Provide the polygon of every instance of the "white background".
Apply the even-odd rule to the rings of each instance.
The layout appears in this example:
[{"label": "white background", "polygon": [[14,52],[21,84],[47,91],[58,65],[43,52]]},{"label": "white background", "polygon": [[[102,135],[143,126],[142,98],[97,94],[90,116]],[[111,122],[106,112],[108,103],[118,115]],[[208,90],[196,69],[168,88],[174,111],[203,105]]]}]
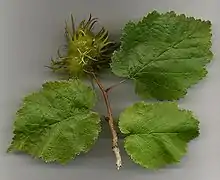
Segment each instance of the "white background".
[{"label": "white background", "polygon": [[[220,79],[220,18],[220,11],[218,11],[220,6],[220,1],[216,0],[100,0],[0,0],[0,23],[1,21],[0,33],[0,105],[0,180],[86,180],[84,179],[96,180],[102,179],[137,180],[220,180],[220,113],[219,109],[220,105]],[[213,25],[213,51],[215,55],[213,62],[208,67],[209,73],[207,77],[197,85],[190,89],[186,97],[180,101],[180,105],[185,108],[192,109],[201,121],[201,136],[190,144],[189,151],[187,155],[178,166],[174,166],[163,169],[157,172],[148,171],[132,163],[124,153],[123,157],[125,165],[119,172],[115,170],[114,159],[111,150],[111,144],[110,139],[104,138],[98,142],[95,148],[87,155],[78,157],[76,161],[71,162],[68,166],[63,167],[58,165],[47,165],[38,160],[34,160],[25,155],[6,154],[6,150],[11,139],[12,135],[12,127],[13,117],[23,96],[28,93],[38,89],[44,81],[55,77],[43,66],[49,64],[50,57],[56,53],[56,49],[63,41],[63,34],[64,22],[71,12],[79,21],[88,16],[90,12],[95,16],[100,18],[101,23],[114,35],[117,35],[125,22],[130,19],[138,19],[148,12],[155,9],[162,11],[167,11],[172,10],[212,21]],[[134,94],[132,85],[124,85],[114,90],[111,95],[111,100],[113,107],[113,111],[117,115],[124,107],[139,99]],[[118,81],[118,79],[106,76],[102,79],[108,85]],[[101,103],[97,107],[101,112],[105,112]]]}]

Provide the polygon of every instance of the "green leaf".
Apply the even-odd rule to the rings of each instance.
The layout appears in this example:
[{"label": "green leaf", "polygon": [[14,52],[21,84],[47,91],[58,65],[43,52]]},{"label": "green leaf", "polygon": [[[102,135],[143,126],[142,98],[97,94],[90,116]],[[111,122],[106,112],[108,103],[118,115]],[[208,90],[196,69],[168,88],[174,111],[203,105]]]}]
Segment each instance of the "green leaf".
[{"label": "green leaf", "polygon": [[149,104],[143,102],[139,102],[130,107],[129,107],[122,112],[119,118],[119,127],[122,133],[126,135],[125,142],[124,146],[125,146],[126,151],[134,162],[146,168],[152,169],[156,169],[164,166],[168,164],[178,163],[185,154],[187,150],[187,143],[191,140],[195,138],[199,135],[199,122],[193,116],[192,112],[185,110],[180,110],[176,103],[166,102],[162,103],[162,102],[157,103]]},{"label": "green leaf", "polygon": [[24,98],[22,107],[17,112],[14,124],[14,135],[13,140],[8,150],[9,151],[20,151],[42,159],[46,162],[56,161],[63,164],[68,162],[82,152],[86,152],[90,150],[98,137],[100,130],[100,119],[97,113],[93,112],[90,110],[95,104],[96,97],[93,91],[88,87],[78,80],[70,80],[68,81],[64,81],[46,82],[40,91],[32,94]]},{"label": "green leaf", "polygon": [[192,85],[196,83],[204,77],[207,73],[205,66],[211,60],[213,55],[210,50],[211,46],[211,25],[210,21],[204,21],[183,15],[177,15],[173,12],[170,12],[163,14],[153,11],[137,23],[133,22],[127,23],[123,30],[120,50],[116,51],[113,56],[111,65],[112,71],[117,76],[129,78],[134,80],[136,85],[136,93],[144,98],[155,98],[161,100],[172,100],[181,98],[187,93],[187,89]]}]

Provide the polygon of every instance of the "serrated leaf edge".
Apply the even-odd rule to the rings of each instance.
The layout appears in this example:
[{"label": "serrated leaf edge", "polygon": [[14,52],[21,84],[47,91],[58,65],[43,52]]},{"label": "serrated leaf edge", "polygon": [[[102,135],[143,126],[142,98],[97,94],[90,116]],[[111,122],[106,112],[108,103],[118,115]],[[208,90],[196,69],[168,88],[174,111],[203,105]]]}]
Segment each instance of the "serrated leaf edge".
[{"label": "serrated leaf edge", "polygon": [[[140,161],[134,158],[134,155],[135,153],[132,154],[128,149],[127,143],[127,139],[125,137],[124,143],[124,147],[126,152],[129,156],[133,162],[141,166],[141,167],[145,167],[144,168],[157,171],[158,170],[169,165],[172,165],[177,164],[181,162],[183,157],[185,157],[186,153],[187,155],[188,149],[188,145],[186,142],[183,154],[181,154],[181,156],[179,160],[175,160],[171,162],[173,163],[165,164],[163,166],[153,167],[147,166],[145,165]],[[128,137],[129,139],[129,136]]]},{"label": "serrated leaf edge", "polygon": [[[58,162],[62,165],[65,165],[72,160],[73,160],[78,156],[81,154],[89,152],[94,146],[96,142],[99,137],[101,130],[101,119],[98,113],[94,112],[90,112],[93,114],[97,115],[97,116],[99,120],[96,124],[99,125],[98,128],[99,129],[94,130],[94,133],[96,133],[96,136],[94,136],[92,143],[89,144],[91,148],[88,148],[88,149],[84,146],[79,153],[74,154],[71,159],[68,159],[70,160],[63,162],[64,161],[60,161],[56,159],[52,160],[48,160],[46,159],[42,156],[37,156],[33,154],[28,151],[26,151],[22,149],[16,149],[18,148],[14,149],[13,146],[13,144],[15,136],[12,139],[11,143],[8,148],[7,151],[7,153],[14,152],[12,151],[23,152],[25,153],[34,159],[40,159],[44,161],[46,163]],[[15,135],[15,131],[13,131],[14,136]]]},{"label": "serrated leaf edge", "polygon": [[[53,83],[70,83],[74,82],[81,83],[91,90],[92,93],[93,91],[94,96],[97,97],[97,96],[93,89],[82,82],[78,79],[70,79],[68,80],[61,80],[49,81],[51,80],[46,81],[42,84],[40,89],[37,90],[39,91],[32,92],[24,96],[21,101],[20,108],[16,111],[14,119],[19,115],[19,111],[24,108],[26,104],[25,99],[30,96],[40,92],[44,89],[46,85]],[[14,139],[16,134],[15,132],[15,128],[13,125],[13,137],[11,142],[6,151],[8,153],[15,151],[19,152],[23,152],[30,156],[34,159],[41,159],[46,163],[54,162],[56,161],[60,163],[61,164],[65,165],[67,162],[65,162],[63,163],[57,160],[49,160],[49,161],[40,156],[38,157],[34,155],[29,152],[24,150],[18,149],[15,150],[12,146],[13,146]],[[81,151],[81,152],[75,154],[68,162],[72,160],[76,158],[76,156],[80,155],[80,154],[89,152],[95,144],[95,143],[97,140],[101,131],[101,123],[100,125],[101,119],[98,113],[91,111],[91,113],[97,115],[97,116],[99,120],[96,124],[99,125],[97,130],[94,130],[95,134],[96,132],[96,137],[93,138],[93,143],[89,144],[91,145],[91,148],[86,149],[86,147],[84,147]],[[95,105],[96,101],[92,104]],[[98,98],[94,98],[96,99]],[[15,124],[15,121],[14,122]]]},{"label": "serrated leaf edge", "polygon": [[[127,138],[128,138],[133,135],[137,135],[135,134],[131,134],[127,133],[122,129],[120,123],[121,125],[120,117],[119,115],[119,120],[118,125],[120,132],[124,134],[125,135],[129,134],[124,140],[124,148],[127,154],[128,154],[132,161],[141,166],[148,169],[155,170],[157,171],[158,170],[168,165],[172,165],[180,163],[183,157],[187,154],[188,150],[188,143],[190,142],[186,142],[184,150],[184,153],[182,154],[180,159],[178,160],[173,161],[172,163],[166,164],[162,166],[156,167],[150,167],[143,164],[141,162],[134,158],[134,152],[132,155],[128,149],[127,142]],[[183,112],[190,113],[190,114],[196,123],[198,128],[197,137],[194,137],[195,140],[200,134],[200,123],[197,119],[195,115],[194,115],[192,111],[181,108],[180,107],[177,102],[165,102],[166,103],[172,104],[176,106],[180,112]],[[140,101],[135,103],[134,104],[127,107],[122,113],[123,113],[129,108],[131,108],[137,104],[150,105],[159,104],[163,104],[164,102],[161,102],[159,101],[155,103],[147,103],[144,101]]]},{"label": "serrated leaf edge", "polygon": [[[211,52],[212,44],[212,24],[210,20],[203,20],[200,18],[196,18],[192,16],[188,16],[182,13],[179,13],[179,14],[173,11],[166,12],[164,13],[160,13],[155,10],[153,10],[153,11],[144,16],[143,18],[136,22],[137,21],[128,21],[122,29],[122,33],[120,39],[121,44],[118,50],[115,50],[112,55],[112,59],[114,59],[115,55],[120,52],[123,51],[123,39],[126,34],[125,32],[126,26],[130,23],[136,24],[134,25],[137,26],[138,24],[143,22],[143,20],[154,13],[155,13],[161,16],[164,15],[168,14],[172,14],[176,16],[177,17],[183,16],[187,19],[191,19],[195,21],[199,21],[199,22],[208,24],[209,26],[209,32],[210,36],[209,45],[210,58],[208,59],[207,64],[203,66],[204,75],[203,73],[202,77],[201,75],[197,82],[194,83],[185,88],[182,94],[177,98],[171,98],[167,100],[178,100],[186,96],[188,92],[187,90],[192,87],[199,83],[200,81],[206,77],[208,73],[207,69],[206,69],[208,65],[212,60],[214,55],[212,51]],[[112,73],[116,75],[116,76],[138,81],[138,80],[134,79],[136,78],[124,76],[120,74],[119,74],[113,70],[112,65],[113,64],[111,61],[110,66]],[[141,98],[146,99],[143,95],[138,94],[136,88],[135,89],[135,93],[139,95]],[[158,100],[160,100],[159,98]]]}]

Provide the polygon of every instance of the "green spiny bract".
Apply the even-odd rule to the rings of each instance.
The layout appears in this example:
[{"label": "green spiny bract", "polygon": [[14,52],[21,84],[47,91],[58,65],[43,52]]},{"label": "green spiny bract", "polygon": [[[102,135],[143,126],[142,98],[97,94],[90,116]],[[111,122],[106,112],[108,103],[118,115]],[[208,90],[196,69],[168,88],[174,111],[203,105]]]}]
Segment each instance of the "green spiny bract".
[{"label": "green spiny bract", "polygon": [[97,18],[93,18],[90,14],[88,21],[84,20],[79,24],[78,28],[75,28],[74,20],[72,14],[71,17],[72,27],[70,28],[66,21],[65,33],[66,39],[66,43],[65,47],[66,53],[63,57],[58,50],[58,58],[54,60],[53,58],[51,61],[51,69],[55,72],[59,71],[66,73],[71,77],[79,77],[85,74],[85,72],[96,72],[105,67],[108,66],[111,59],[111,56],[116,47],[114,42],[109,41],[108,31],[104,27],[97,33],[93,32],[94,25],[97,23]]}]

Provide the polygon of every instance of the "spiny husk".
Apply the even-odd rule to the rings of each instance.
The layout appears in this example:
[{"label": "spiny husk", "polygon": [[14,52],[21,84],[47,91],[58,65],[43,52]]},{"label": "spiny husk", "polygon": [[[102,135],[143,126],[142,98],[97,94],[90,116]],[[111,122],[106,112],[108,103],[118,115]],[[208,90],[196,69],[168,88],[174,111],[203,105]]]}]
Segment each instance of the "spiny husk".
[{"label": "spiny husk", "polygon": [[105,67],[109,64],[112,54],[115,49],[116,45],[114,42],[109,41],[109,36],[108,32],[104,27],[97,33],[93,32],[94,27],[97,22],[97,18],[93,18],[90,13],[90,19],[82,21],[76,29],[74,21],[72,14],[71,17],[71,29],[66,22],[65,32],[66,42],[65,48],[66,52],[64,56],[62,56],[58,48],[58,58],[51,60],[51,64],[50,68],[54,71],[69,73],[67,74],[72,77],[77,77],[81,76],[87,72],[96,72]]}]

